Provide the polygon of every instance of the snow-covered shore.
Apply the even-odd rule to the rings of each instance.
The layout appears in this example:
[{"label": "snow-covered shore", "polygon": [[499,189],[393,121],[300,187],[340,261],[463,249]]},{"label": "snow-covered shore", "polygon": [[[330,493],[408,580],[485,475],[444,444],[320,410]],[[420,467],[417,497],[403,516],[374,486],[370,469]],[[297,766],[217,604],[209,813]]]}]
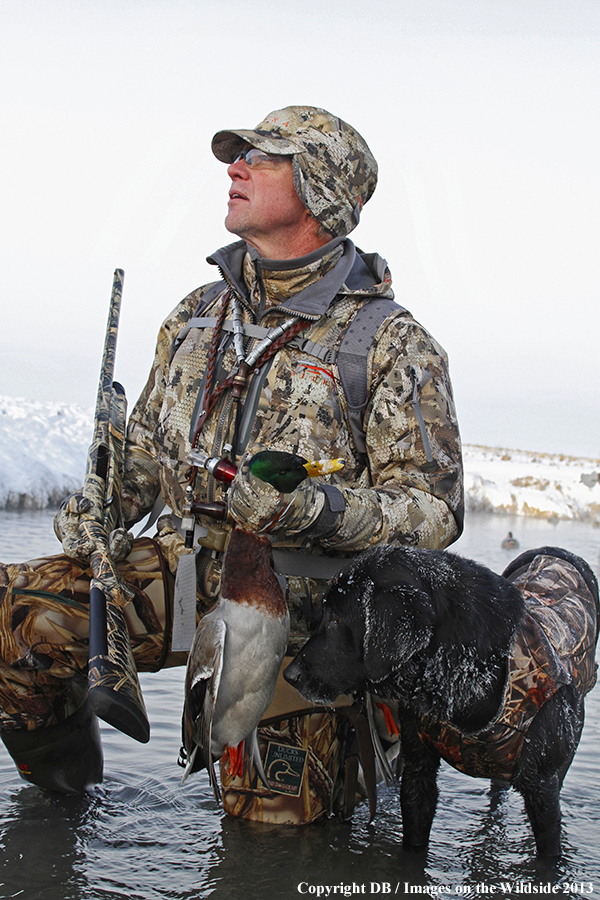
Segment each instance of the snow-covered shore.
[{"label": "snow-covered shore", "polygon": [[600,460],[508,449],[464,445],[464,456],[466,507],[471,510],[481,510],[550,519],[567,519],[590,520],[600,525],[600,486],[598,479]]},{"label": "snow-covered shore", "polygon": [[[92,434],[93,410],[57,402],[35,402],[0,395],[0,509],[39,509],[55,505],[67,494],[81,485],[86,463],[86,453]],[[466,508],[546,518],[590,520],[600,524],[600,486],[598,479],[600,460],[472,445],[464,446]]]},{"label": "snow-covered shore", "polygon": [[81,485],[85,471],[87,449],[92,438],[93,410],[57,402],[35,402],[7,396],[0,396],[0,508],[17,509],[39,509],[58,504],[66,495]]}]

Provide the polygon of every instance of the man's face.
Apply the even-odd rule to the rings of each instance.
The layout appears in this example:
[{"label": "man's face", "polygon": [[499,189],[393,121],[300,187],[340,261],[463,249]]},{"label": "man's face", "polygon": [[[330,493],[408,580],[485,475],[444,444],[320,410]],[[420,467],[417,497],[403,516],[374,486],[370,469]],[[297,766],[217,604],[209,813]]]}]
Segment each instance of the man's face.
[{"label": "man's face", "polygon": [[298,238],[306,233],[307,227],[314,231],[316,224],[296,193],[293,182],[291,158],[258,156],[250,166],[244,157],[229,165],[227,170],[232,182],[229,193],[228,212],[225,221],[226,228],[258,249],[265,258],[275,251],[274,247],[286,244],[293,247]]}]

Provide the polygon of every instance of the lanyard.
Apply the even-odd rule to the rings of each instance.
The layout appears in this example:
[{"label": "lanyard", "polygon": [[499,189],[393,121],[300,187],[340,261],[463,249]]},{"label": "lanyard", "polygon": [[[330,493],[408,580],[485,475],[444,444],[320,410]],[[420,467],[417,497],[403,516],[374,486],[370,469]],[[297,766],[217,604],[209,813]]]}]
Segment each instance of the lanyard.
[{"label": "lanyard", "polygon": [[[205,423],[220,395],[231,387],[233,403],[238,403],[247,384],[248,377],[254,368],[261,366],[311,322],[295,316],[270,330],[264,339],[246,356],[243,347],[243,325],[238,301],[231,290],[226,290],[211,340],[207,361],[207,369],[203,395],[198,421],[192,440],[192,449],[196,449]],[[232,302],[232,317],[234,329],[234,345],[237,361],[232,373],[212,391],[212,387],[219,337],[230,298]],[[186,473],[189,477],[189,484],[193,484],[197,474],[197,467],[193,466]]]}]

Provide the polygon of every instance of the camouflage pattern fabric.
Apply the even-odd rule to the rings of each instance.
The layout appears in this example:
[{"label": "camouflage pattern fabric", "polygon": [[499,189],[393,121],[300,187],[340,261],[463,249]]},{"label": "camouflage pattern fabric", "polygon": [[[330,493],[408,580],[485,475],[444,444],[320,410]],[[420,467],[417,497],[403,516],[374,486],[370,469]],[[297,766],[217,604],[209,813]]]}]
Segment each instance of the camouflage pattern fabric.
[{"label": "camouflage pattern fabric", "polygon": [[214,136],[212,143],[213,154],[223,162],[232,163],[244,146],[249,144],[267,153],[292,156],[293,173],[295,189],[304,205],[325,230],[332,236],[347,235],[357,226],[362,208],[372,195],[377,184],[377,163],[363,138],[352,126],[320,107],[292,106],[272,112],[253,130],[221,131]]},{"label": "camouflage pattern fabric", "polygon": [[[71,716],[84,701],[87,693],[89,600],[91,569],[65,554],[12,565],[0,565],[0,729],[26,731],[53,725]],[[171,579],[157,544],[149,538],[139,538],[127,560],[116,565],[119,575],[131,589],[133,597],[122,609],[130,636],[137,671],[157,671],[167,663],[172,604]]]},{"label": "camouflage pattern fabric", "polygon": [[325,497],[312,480],[306,479],[291,493],[281,493],[248,471],[248,463],[251,457],[247,455],[243,460],[239,470],[246,478],[236,477],[228,491],[228,509],[238,525],[246,530],[274,535],[280,533],[287,535],[296,534],[304,531],[315,523],[324,507]]},{"label": "camouflage pattern fabric", "polygon": [[[391,276],[381,260],[363,257],[373,276],[371,286],[351,289],[344,284],[322,315],[306,315],[308,328],[251,376],[239,410],[234,414],[229,391],[220,396],[202,432],[198,450],[220,457],[229,443],[237,465],[244,453],[263,446],[298,453],[308,458],[343,457],[345,469],[322,480],[336,487],[346,503],[332,534],[311,541],[310,530],[292,538],[277,537],[273,547],[307,554],[344,558],[378,542],[397,538],[417,546],[445,547],[457,537],[463,500],[460,441],[444,351],[408,313],[398,310],[383,323],[368,361],[370,398],[365,414],[367,459],[357,449],[347,422],[347,403],[335,361],[324,360],[323,352],[335,354],[360,305],[371,297],[392,297]],[[87,689],[87,639],[90,572],[87,562],[60,556],[0,567],[0,730],[29,730],[60,722],[82,705]],[[124,521],[137,521],[161,494],[175,516],[182,516],[187,463],[212,329],[192,328],[171,358],[172,342],[191,317],[208,286],[190,294],[167,319],[160,331],[155,360],[148,382],[130,417],[123,494]],[[162,665],[185,664],[185,653],[167,657],[171,630],[172,601],[168,588],[186,546],[171,514],[160,517],[155,540],[136,540],[132,554],[116,567],[119,577],[135,591],[133,601],[123,596],[124,612],[138,671],[158,670]],[[247,253],[236,277],[227,275],[240,300],[244,322],[271,327],[290,317],[290,305],[336,269],[351,243],[336,241],[304,261],[270,266]],[[287,577],[292,632],[289,653],[296,652],[305,639],[328,580],[305,575]],[[211,607],[220,585],[220,545],[230,526],[205,519],[209,534],[197,559],[199,615]],[[235,363],[231,334],[224,332],[217,359],[216,384],[226,378]],[[200,500],[223,500],[223,486],[199,469],[195,487]],[[223,272],[227,267],[230,251],[214,254]],[[201,315],[214,315],[222,300],[218,296]]]},{"label": "camouflage pattern fabric", "polygon": [[[252,375],[238,411],[234,411],[229,391],[220,396],[201,433],[198,449],[210,456],[222,456],[226,445],[231,445],[233,461],[238,465],[242,454],[266,447],[296,453],[308,458],[344,458],[345,469],[322,480],[337,488],[346,506],[332,534],[311,540],[310,533],[273,538],[274,548],[345,558],[378,543],[396,539],[413,546],[443,549],[458,537],[463,503],[463,480],[460,439],[444,349],[404,309],[384,320],[368,360],[369,403],[364,413],[367,459],[356,448],[347,420],[347,403],[335,358],[345,332],[361,305],[371,297],[392,297],[390,270],[363,256],[373,275],[372,286],[354,291],[344,286],[321,317],[313,316],[304,332]],[[194,430],[212,330],[191,327],[171,359],[172,343],[192,316],[208,286],[188,295],[162,324],[149,380],[130,416],[123,503],[125,520],[134,520],[151,507],[159,493],[176,516],[183,517],[188,452]],[[338,240],[305,263],[273,264],[245,255],[237,279],[226,270],[237,244],[214,256],[241,303],[244,323],[273,327],[286,319],[300,294],[337,266],[342,250]],[[307,619],[323,594],[327,581],[307,577],[288,577],[288,598],[292,620],[291,652],[297,650],[308,633]],[[224,487],[200,469],[194,486],[198,500],[224,500]],[[225,332],[216,365],[217,385],[231,372],[236,362],[231,335]],[[198,602],[206,609],[218,588],[218,558],[207,563],[210,590],[200,584]],[[165,550],[172,572],[185,546],[168,527],[169,548]],[[223,300],[219,295],[200,315],[208,320],[217,315]],[[333,361],[323,361],[323,352],[330,352]],[[201,524],[211,528],[215,524],[206,518]]]},{"label": "camouflage pattern fabric", "polygon": [[544,703],[563,685],[573,683],[584,696],[594,687],[596,680],[595,646],[597,629],[596,604],[582,576],[574,566],[561,559],[540,555],[533,560],[527,571],[515,578],[514,585],[522,590],[526,605],[526,614],[517,632],[510,660],[508,678],[502,707],[491,725],[477,734],[465,734],[448,724],[436,723],[424,718],[420,737],[426,745],[435,748],[447,762],[461,771],[473,776],[509,780],[515,769],[529,726]]},{"label": "camouflage pattern fabric", "polygon": [[334,789],[340,766],[341,746],[338,734],[338,716],[333,710],[291,712],[278,718],[264,721],[258,731],[263,767],[268,783],[264,785],[247,759],[242,777],[231,775],[223,759],[220,764],[223,809],[234,816],[265,823],[295,825],[307,824],[330,814]]}]

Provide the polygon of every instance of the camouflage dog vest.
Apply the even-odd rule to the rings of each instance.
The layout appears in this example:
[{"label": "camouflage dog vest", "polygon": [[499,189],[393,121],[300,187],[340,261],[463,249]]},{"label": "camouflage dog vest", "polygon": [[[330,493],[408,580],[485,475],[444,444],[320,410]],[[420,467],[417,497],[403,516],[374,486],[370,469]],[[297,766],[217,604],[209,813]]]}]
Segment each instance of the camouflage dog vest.
[{"label": "camouflage dog vest", "polygon": [[452,725],[423,719],[420,724],[420,734],[422,742],[439,752],[443,759],[457,769],[472,776],[510,780],[516,766],[528,730],[535,716],[547,700],[563,685],[573,683],[583,696],[595,686],[596,678],[595,649],[597,622],[595,601],[580,572],[571,564],[562,559],[541,555],[535,557],[528,569],[513,581],[522,592],[526,605],[526,613],[517,630],[513,644],[503,702],[492,722],[484,729],[475,733],[463,733]]}]

